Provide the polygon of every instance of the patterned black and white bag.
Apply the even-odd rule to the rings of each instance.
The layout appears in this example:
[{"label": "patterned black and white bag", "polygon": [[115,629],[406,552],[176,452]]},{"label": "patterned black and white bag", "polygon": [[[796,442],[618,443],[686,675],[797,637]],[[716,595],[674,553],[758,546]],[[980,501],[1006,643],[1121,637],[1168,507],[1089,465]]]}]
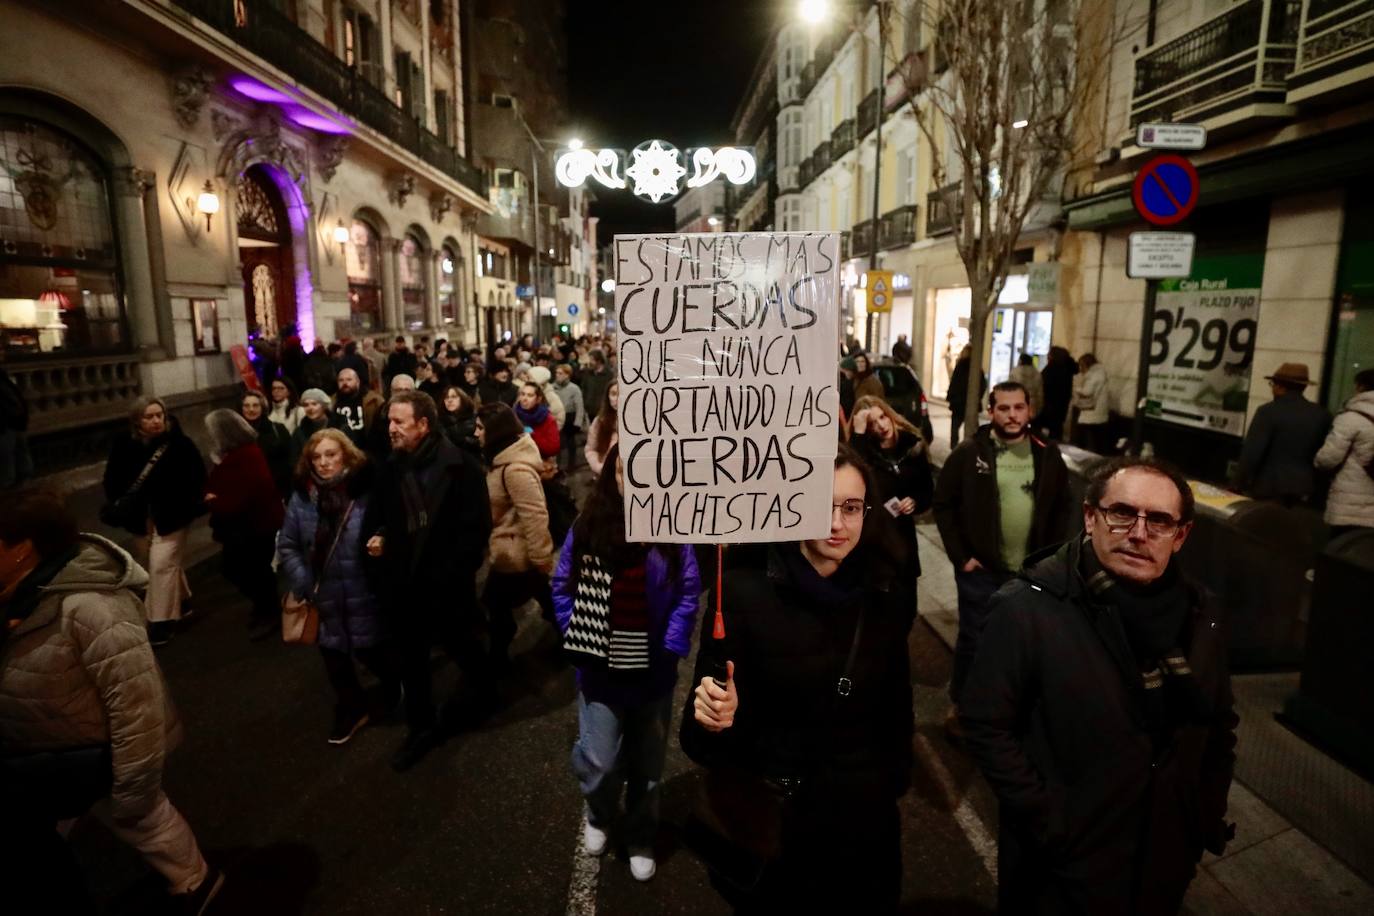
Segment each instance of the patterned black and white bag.
[{"label": "patterned black and white bag", "polygon": [[564,649],[572,663],[580,667],[605,667],[609,655],[610,633],[610,610],[612,575],[595,555],[585,554],[577,559],[578,567],[577,586],[572,616],[564,638]]}]

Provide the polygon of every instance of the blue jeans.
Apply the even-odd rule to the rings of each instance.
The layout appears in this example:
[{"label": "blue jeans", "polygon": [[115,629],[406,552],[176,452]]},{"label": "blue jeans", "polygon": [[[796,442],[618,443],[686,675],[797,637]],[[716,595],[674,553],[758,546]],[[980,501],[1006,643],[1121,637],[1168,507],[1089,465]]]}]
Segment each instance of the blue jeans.
[{"label": "blue jeans", "polygon": [[589,824],[606,831],[616,819],[622,785],[625,789],[625,815],[621,823],[623,839],[631,854],[648,854],[652,849],[658,826],[661,781],[674,696],[671,691],[664,696],[633,705],[612,706],[589,700],[580,691],[578,697],[579,736],[572,750],[572,767],[587,805]]},{"label": "blue jeans", "polygon": [[989,602],[997,590],[1013,577],[1012,573],[983,568],[972,572],[954,571],[958,597],[958,628],[950,687],[950,699],[957,704],[975,657],[979,638],[987,620]]}]

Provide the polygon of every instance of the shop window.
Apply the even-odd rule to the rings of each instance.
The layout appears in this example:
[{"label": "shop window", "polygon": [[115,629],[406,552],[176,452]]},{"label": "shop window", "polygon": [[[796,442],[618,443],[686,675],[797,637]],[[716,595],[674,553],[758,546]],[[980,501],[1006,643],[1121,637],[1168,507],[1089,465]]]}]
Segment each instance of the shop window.
[{"label": "shop window", "polygon": [[0,115],[0,348],[7,357],[90,354],[128,350],[129,342],[110,204],[109,181],[104,166],[72,138],[36,121]]},{"label": "shop window", "polygon": [[348,276],[351,319],[358,333],[372,332],[382,327],[382,302],[381,298],[382,280],[380,248],[380,240],[376,231],[367,223],[360,220],[354,220],[350,230],[350,242],[346,249],[346,271]]},{"label": "shop window", "polygon": [[404,325],[409,329],[414,330],[425,326],[425,303],[427,290],[426,273],[426,251],[423,245],[415,236],[408,234],[402,241],[400,253],[400,274]]}]

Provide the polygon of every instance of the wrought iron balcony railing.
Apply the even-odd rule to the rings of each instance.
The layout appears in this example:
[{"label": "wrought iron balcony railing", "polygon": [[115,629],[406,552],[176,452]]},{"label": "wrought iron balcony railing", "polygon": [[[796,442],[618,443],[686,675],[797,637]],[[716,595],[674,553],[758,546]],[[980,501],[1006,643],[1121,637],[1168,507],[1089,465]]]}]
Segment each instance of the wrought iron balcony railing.
[{"label": "wrought iron balcony railing", "polygon": [[814,59],[806,64],[801,70],[800,83],[800,94],[803,99],[807,97],[815,86],[819,73],[817,70],[815,61]]},{"label": "wrought iron balcony railing", "polygon": [[840,234],[840,254],[841,260],[848,260],[852,258],[852,233],[848,230],[843,230]]},{"label": "wrought iron balcony railing", "polygon": [[[1305,85],[1342,70],[1353,71],[1356,63],[1368,60],[1368,56],[1374,48],[1374,0],[1308,0],[1303,4],[1296,63],[1290,81],[1290,89],[1295,85]],[[1361,55],[1361,61],[1351,60],[1357,55]]]},{"label": "wrought iron balcony railing", "polygon": [[328,49],[284,14],[263,3],[241,5],[238,16],[234,0],[174,0],[175,4],[217,30],[249,52],[256,54],[329,102],[485,198],[487,186],[480,170],[397,105],[358,68],[347,66]]},{"label": "wrought iron balcony railing", "polygon": [[1282,102],[1296,57],[1301,0],[1244,0],[1176,39],[1146,51],[1136,59],[1131,111],[1131,126],[1146,121],[1200,120],[1244,105],[1267,101]]},{"label": "wrought iron balcony railing", "polygon": [[873,251],[879,227],[879,220],[869,219],[858,223],[853,227],[851,245],[854,256],[859,257],[867,256]]},{"label": "wrought iron balcony railing", "polygon": [[875,129],[877,125],[879,103],[878,96],[878,90],[874,89],[867,94],[859,104],[857,112],[857,131],[859,139],[865,137]]},{"label": "wrought iron balcony railing", "polygon": [[799,181],[798,188],[803,189],[812,183],[816,176],[816,172],[814,166],[814,161],[812,157],[808,157],[801,162],[799,169]]},{"label": "wrought iron balcony railing", "polygon": [[817,177],[825,171],[830,166],[832,161],[830,140],[827,138],[818,143],[812,154],[812,166],[814,174],[813,177]]},{"label": "wrought iron balcony railing", "polygon": [[910,245],[916,241],[918,207],[914,203],[890,211],[883,216],[880,230],[879,247],[886,250]]},{"label": "wrought iron balcony railing", "polygon": [[830,151],[834,160],[838,160],[855,147],[856,141],[856,121],[853,117],[840,123],[831,134],[830,145]]},{"label": "wrought iron balcony railing", "polygon": [[928,237],[952,233],[954,229],[954,219],[957,213],[961,190],[961,184],[956,182],[929,193],[927,197],[926,233]]}]

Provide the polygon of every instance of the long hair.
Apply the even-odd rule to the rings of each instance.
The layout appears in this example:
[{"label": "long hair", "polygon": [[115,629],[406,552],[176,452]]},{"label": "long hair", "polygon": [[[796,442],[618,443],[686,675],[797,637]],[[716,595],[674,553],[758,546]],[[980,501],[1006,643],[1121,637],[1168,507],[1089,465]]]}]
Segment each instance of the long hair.
[{"label": "long hair", "polygon": [[668,560],[670,581],[677,581],[681,561],[676,545],[658,545],[627,542],[625,536],[626,522],[623,497],[616,480],[619,461],[619,443],[607,452],[604,465],[593,490],[573,524],[573,581],[575,587],[580,569],[580,556],[589,552],[610,565],[612,572],[631,566],[641,561],[650,549],[660,550]]},{"label": "long hair", "polygon": [[205,417],[205,426],[211,442],[211,458],[217,465],[230,451],[257,440],[257,433],[244,417],[236,411],[224,407],[212,411]]},{"label": "long hair", "polygon": [[612,404],[610,395],[613,388],[618,392],[618,380],[612,380],[608,386],[597,414],[596,441],[591,443],[593,450],[599,454],[605,453],[612,435],[618,431],[618,409]]},{"label": "long hair", "polygon": [[871,506],[865,517],[859,541],[852,555],[859,554],[861,562],[867,563],[870,574],[890,580],[915,559],[904,556],[905,550],[897,536],[889,513],[880,506],[872,506],[872,501],[877,498],[878,491],[872,470],[859,454],[848,445],[842,444],[838,447],[834,463],[835,470],[850,466],[861,475],[865,488],[865,503]]},{"label": "long hair", "polygon": [[523,425],[510,406],[501,402],[480,405],[477,415],[478,420],[483,426],[483,456],[487,464],[491,465],[494,458],[525,434]]},{"label": "long hair", "polygon": [[[877,408],[892,422],[896,430],[909,432],[920,438],[920,433],[918,429],[892,407],[885,399],[871,395],[866,395],[856,400],[850,415],[850,425],[852,430],[853,417],[863,410],[870,408]],[[868,435],[876,438],[876,433],[870,426],[863,435]]]},{"label": "long hair", "polygon": [[[437,406],[440,411],[441,419],[446,417],[461,421],[474,416],[476,412],[476,403],[472,397],[458,385],[445,385],[442,394],[442,399]],[[459,407],[456,411],[450,412],[444,403],[452,392],[459,398]]]},{"label": "long hair", "polygon": [[352,476],[368,462],[366,454],[353,443],[342,431],[332,428],[325,428],[314,433],[307,442],[298,457],[294,471],[294,478],[298,486],[303,490],[307,489],[312,478],[314,453],[319,444],[326,439],[336,442],[342,449],[345,470]]},{"label": "long hair", "polygon": [[269,421],[273,406],[268,396],[261,392],[253,389],[246,390],[240,400],[240,405],[244,399],[253,398],[257,400],[260,405],[261,412],[260,415],[262,421]]}]

